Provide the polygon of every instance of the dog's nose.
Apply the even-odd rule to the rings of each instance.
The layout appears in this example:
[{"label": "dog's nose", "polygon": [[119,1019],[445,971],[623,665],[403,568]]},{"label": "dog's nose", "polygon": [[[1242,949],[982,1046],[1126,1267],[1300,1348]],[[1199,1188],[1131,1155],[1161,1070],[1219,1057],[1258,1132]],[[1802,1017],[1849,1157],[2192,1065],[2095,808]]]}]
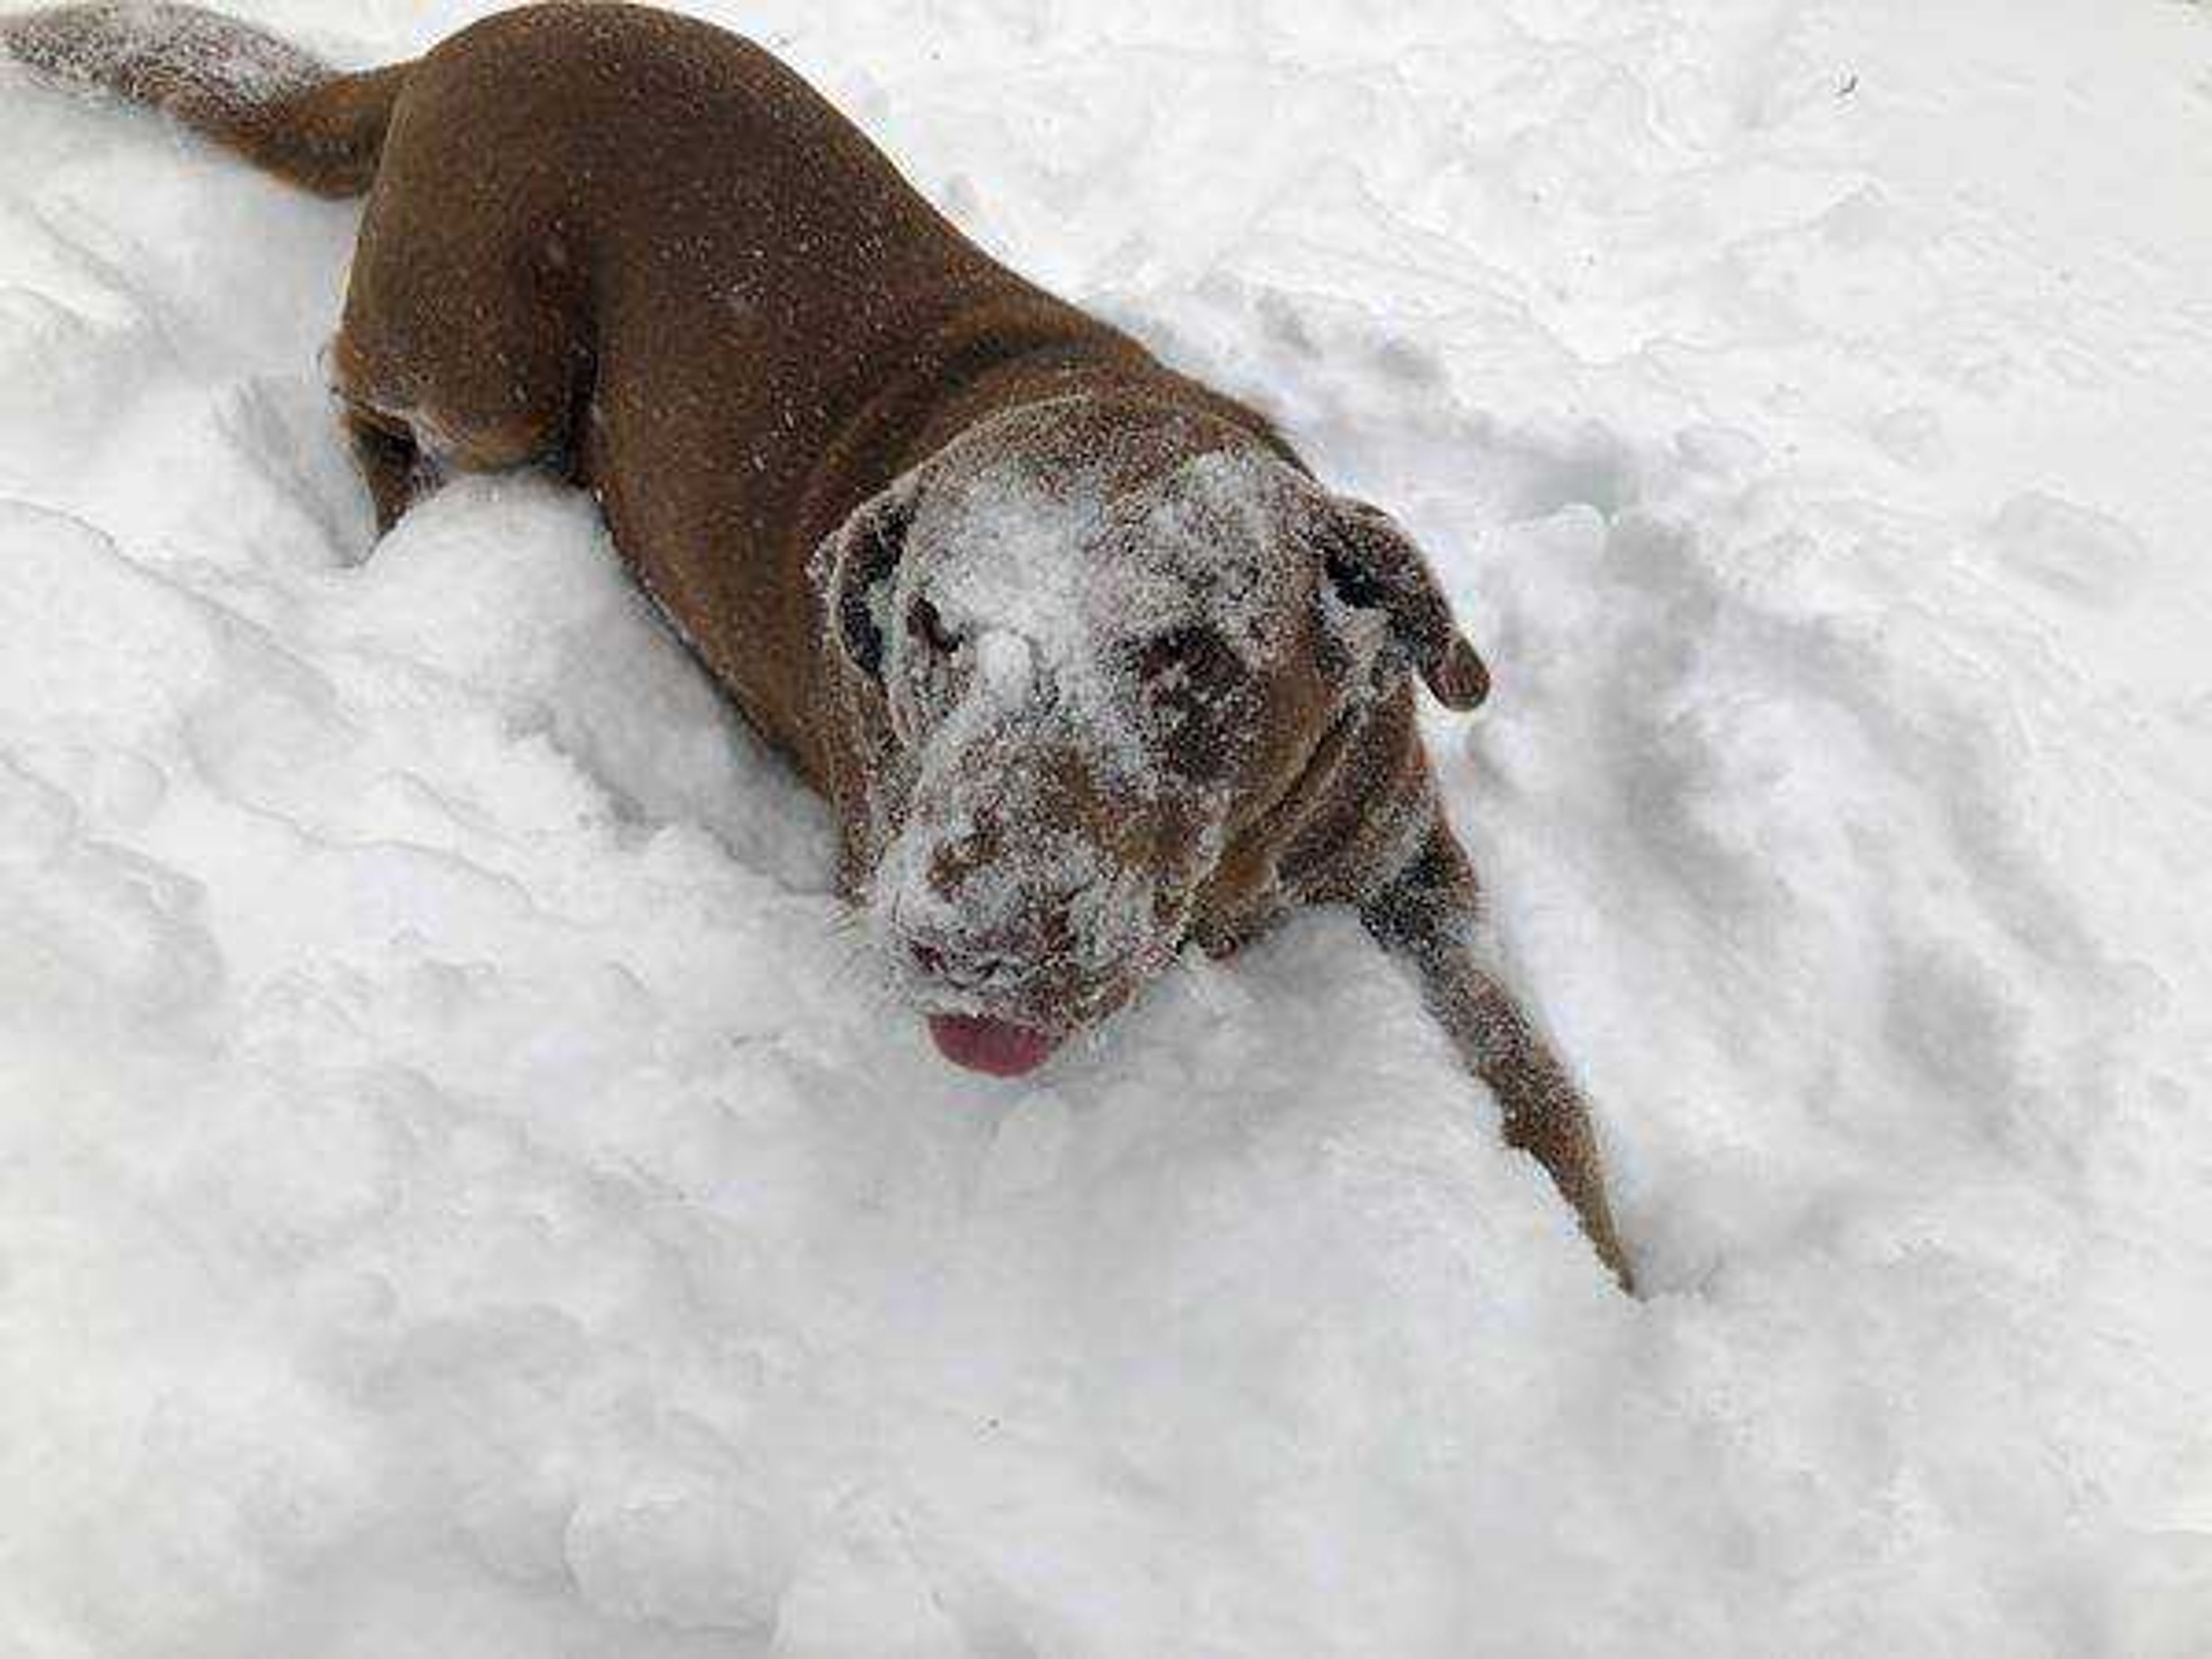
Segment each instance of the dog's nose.
[{"label": "dog's nose", "polygon": [[1029,957],[965,940],[926,942],[914,939],[905,946],[909,961],[922,975],[946,987],[976,992],[1008,989],[1034,977]]}]

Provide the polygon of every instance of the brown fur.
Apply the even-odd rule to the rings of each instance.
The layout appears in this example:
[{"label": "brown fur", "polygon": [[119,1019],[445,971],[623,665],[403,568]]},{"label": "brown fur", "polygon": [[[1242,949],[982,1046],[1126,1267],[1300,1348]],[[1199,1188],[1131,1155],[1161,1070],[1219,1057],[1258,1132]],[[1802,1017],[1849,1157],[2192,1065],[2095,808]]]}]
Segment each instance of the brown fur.
[{"label": "brown fur", "polygon": [[[329,195],[369,194],[332,365],[382,526],[446,471],[547,465],[594,491],[623,556],[749,719],[840,811],[850,890],[869,877],[871,807],[892,747],[878,688],[835,642],[842,626],[869,628],[850,592],[896,559],[902,484],[1015,446],[1042,465],[1107,458],[1133,477],[1202,453],[1253,453],[1304,468],[1262,416],[1167,368],[1129,337],[1028,283],[983,254],[925,202],[858,131],[765,51],[699,21],[630,6],[554,4],[505,13],[459,33],[417,62],[347,76],[259,33],[185,7],[77,6],[10,21],[0,41],[32,65],[160,106],[276,174]],[[1382,514],[1312,492],[1315,564],[1392,619],[1400,669],[1379,695],[1352,705],[1332,693],[1328,641],[1317,631],[1268,685],[1264,726],[1241,751],[1228,841],[1191,903],[1188,935],[1224,954],[1297,902],[1347,902],[1416,971],[1430,1008],[1500,1102],[1507,1139],[1542,1160],[1606,1262],[1626,1280],[1586,1109],[1566,1073],[1476,954],[1478,886],[1435,800],[1414,720],[1408,665],[1454,707],[1479,702],[1487,682],[1412,546]],[[1115,807],[1074,777],[1051,799],[1103,843],[1116,836]],[[996,849],[981,831],[933,879],[949,887]],[[1153,823],[1123,857],[1165,859],[1176,831]],[[1110,1007],[1130,983],[1056,992]]]}]

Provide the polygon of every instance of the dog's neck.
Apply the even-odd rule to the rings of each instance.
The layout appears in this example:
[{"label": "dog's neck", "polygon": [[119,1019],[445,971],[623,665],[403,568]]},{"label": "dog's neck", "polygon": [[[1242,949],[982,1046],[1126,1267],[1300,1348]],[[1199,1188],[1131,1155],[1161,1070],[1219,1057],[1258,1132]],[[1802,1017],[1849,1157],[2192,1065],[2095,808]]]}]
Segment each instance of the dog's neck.
[{"label": "dog's neck", "polygon": [[830,401],[851,406],[813,468],[802,501],[799,532],[815,540],[834,530],[857,505],[970,432],[1018,408],[1075,395],[1158,408],[1163,420],[1202,415],[1240,429],[1293,468],[1306,472],[1304,462],[1264,416],[1165,368],[1133,338],[1039,291],[1023,289],[966,307],[915,337],[893,365],[872,361],[850,386],[834,391]]}]

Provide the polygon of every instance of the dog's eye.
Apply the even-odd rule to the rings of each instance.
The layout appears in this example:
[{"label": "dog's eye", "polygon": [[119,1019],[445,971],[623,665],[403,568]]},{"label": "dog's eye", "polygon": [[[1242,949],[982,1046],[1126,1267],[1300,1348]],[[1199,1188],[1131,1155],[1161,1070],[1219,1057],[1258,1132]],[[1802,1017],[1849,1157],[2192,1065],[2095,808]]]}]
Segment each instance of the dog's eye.
[{"label": "dog's eye", "polygon": [[1218,777],[1228,766],[1245,709],[1249,678],[1243,663],[1228,643],[1211,629],[1194,626],[1177,629],[1146,642],[1136,653],[1136,665],[1167,762],[1182,775],[1201,781]]},{"label": "dog's eye", "polygon": [[949,655],[957,650],[959,643],[958,636],[946,626],[935,605],[927,597],[916,597],[909,608],[907,621],[910,635],[922,643],[927,649],[939,655]]},{"label": "dog's eye", "polygon": [[1136,653],[1139,675],[1149,684],[1158,686],[1185,685],[1202,690],[1223,691],[1243,678],[1243,665],[1230,645],[1211,629],[1189,625],[1158,636],[1144,643]]}]

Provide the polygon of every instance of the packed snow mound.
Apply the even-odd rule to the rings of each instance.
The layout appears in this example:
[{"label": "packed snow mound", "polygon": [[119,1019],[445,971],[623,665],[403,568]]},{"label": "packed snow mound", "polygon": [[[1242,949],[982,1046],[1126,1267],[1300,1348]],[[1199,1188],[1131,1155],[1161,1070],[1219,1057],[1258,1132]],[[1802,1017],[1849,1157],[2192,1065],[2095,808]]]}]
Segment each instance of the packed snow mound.
[{"label": "packed snow mound", "polygon": [[[1615,1294],[1538,1170],[1497,1145],[1495,1112],[1347,917],[1309,915],[1226,969],[1191,962],[1092,1043],[1016,1085],[951,1071],[888,993],[832,892],[827,816],[744,732],[623,575],[586,501],[528,477],[461,483],[374,541],[319,378],[355,214],[286,191],[151,118],[0,77],[0,1650],[40,1658],[601,1655],[2203,1655],[2212,1638],[2212,692],[2209,689],[2212,276],[2196,157],[2212,143],[2212,21],[2201,9],[1800,3],[1031,5],[702,5],[790,57],[986,244],[1275,414],[1328,480],[1388,506],[1422,537],[1498,679],[1488,709],[1430,727],[1449,805],[1488,879],[1511,975],[1591,1087],[1645,1302]],[[481,7],[240,5],[333,62],[414,52]]]}]

